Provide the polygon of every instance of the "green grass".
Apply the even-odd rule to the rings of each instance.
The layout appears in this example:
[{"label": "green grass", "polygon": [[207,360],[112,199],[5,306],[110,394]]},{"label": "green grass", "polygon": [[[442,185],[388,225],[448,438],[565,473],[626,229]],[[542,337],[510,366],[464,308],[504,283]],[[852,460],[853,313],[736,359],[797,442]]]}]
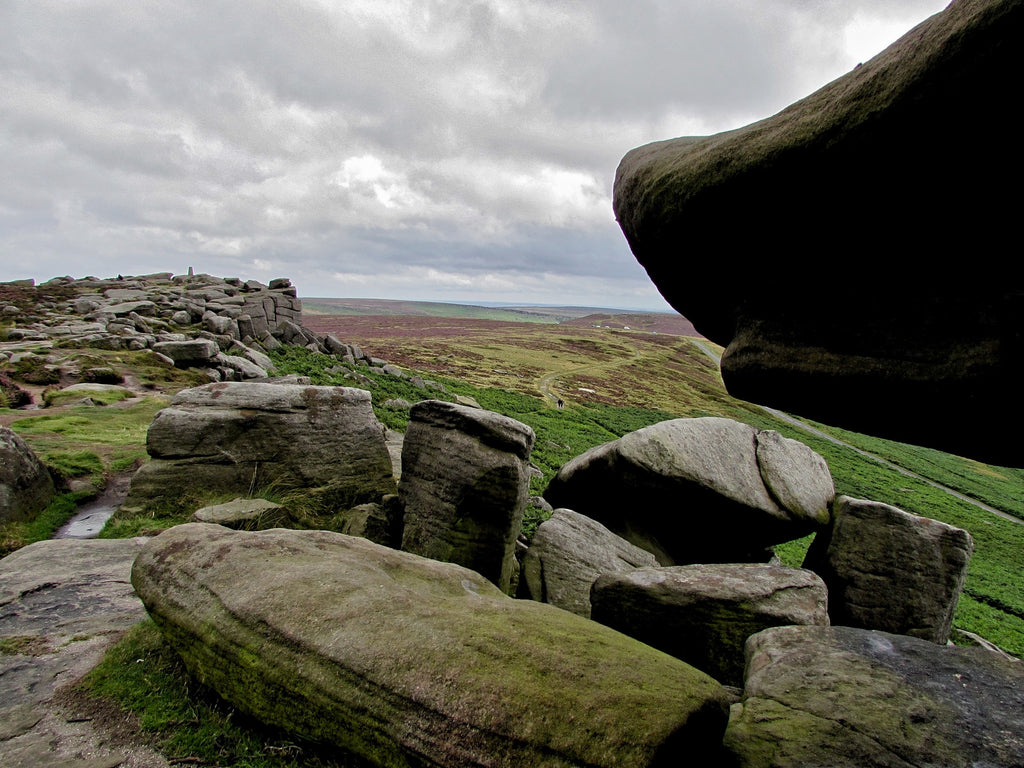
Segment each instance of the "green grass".
[{"label": "green grass", "polygon": [[89,476],[93,478],[101,478],[105,470],[103,463],[99,456],[90,450],[68,451],[52,450],[46,456],[46,463],[51,472],[67,479]]},{"label": "green grass", "polygon": [[[165,398],[153,395],[123,407],[72,406],[53,413],[43,412],[39,415],[27,415],[41,412],[5,412],[17,418],[10,427],[23,438],[44,462],[61,474],[73,472],[67,476],[79,477],[78,469],[92,469],[95,481],[101,483],[106,474],[129,469],[147,459],[145,447],[147,430],[155,415],[168,402]],[[86,457],[86,453],[95,456],[99,465]]]},{"label": "green grass", "polygon": [[995,466],[932,449],[869,436],[820,424],[813,424],[819,429],[840,438],[845,442],[881,457],[907,470],[958,491],[981,502],[1024,520],[1024,468],[1011,468]]},{"label": "green grass", "polygon": [[97,391],[75,390],[47,390],[44,394],[44,401],[47,407],[54,407],[73,403],[88,398],[96,407],[108,406],[132,397],[132,393],[126,389],[118,387],[113,389]]},{"label": "green grass", "polygon": [[80,502],[92,494],[87,492],[57,494],[47,507],[34,518],[27,521],[16,521],[0,524],[0,557],[3,557],[27,545],[52,538],[54,533],[74,515]]},{"label": "green grass", "polygon": [[338,768],[362,765],[351,758],[328,753],[249,719],[193,680],[152,621],[147,619],[132,629],[79,684],[80,691],[89,696],[111,701],[137,716],[142,735],[175,764],[215,765],[224,768]]}]

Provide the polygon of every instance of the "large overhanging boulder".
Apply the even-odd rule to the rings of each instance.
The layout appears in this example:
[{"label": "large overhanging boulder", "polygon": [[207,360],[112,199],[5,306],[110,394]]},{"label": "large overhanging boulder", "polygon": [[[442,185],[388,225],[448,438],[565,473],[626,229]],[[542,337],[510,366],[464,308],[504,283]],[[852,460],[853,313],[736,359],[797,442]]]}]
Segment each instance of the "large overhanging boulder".
[{"label": "large overhanging boulder", "polygon": [[186,524],[163,532],[136,560],[131,581],[152,616],[195,676],[242,710],[263,721],[311,739],[335,744],[382,766],[616,766],[705,764],[720,744],[729,709],[724,689],[704,673],[608,628],[547,604],[511,599],[474,571],[376,545],[363,539],[322,531],[239,532],[208,524]]},{"label": "large overhanging boulder", "polygon": [[673,139],[634,149],[620,163],[614,189],[615,213],[633,252],[668,301],[709,338],[727,348],[722,361],[723,380],[733,395],[869,432],[1019,467],[1024,461],[1021,446],[1005,437],[1024,425],[1024,412],[1011,409],[993,420],[990,403],[1015,401],[1024,362],[1021,328],[1024,317],[1024,291],[1000,269],[1009,243],[1017,242],[1020,199],[1011,189],[1024,168],[1012,95],[1021,89],[1024,7],[1018,0],[957,0],[869,61],[774,116],[739,129],[711,136]]}]

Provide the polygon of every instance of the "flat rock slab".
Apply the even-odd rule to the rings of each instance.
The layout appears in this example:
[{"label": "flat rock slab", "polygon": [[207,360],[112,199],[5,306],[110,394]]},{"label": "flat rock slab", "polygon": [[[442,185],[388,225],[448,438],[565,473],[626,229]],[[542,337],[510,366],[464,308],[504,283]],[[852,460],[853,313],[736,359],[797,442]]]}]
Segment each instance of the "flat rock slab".
[{"label": "flat rock slab", "polygon": [[940,646],[918,638],[845,627],[802,627],[771,628],[752,637],[747,644],[748,668],[743,702],[734,706],[725,742],[741,768],[831,766],[835,768],[915,768],[927,766],[1020,767],[1024,756],[1024,664],[983,649]]},{"label": "flat rock slab", "polygon": [[64,539],[40,542],[24,548],[0,560],[0,765],[6,768],[35,768],[39,766],[66,766],[70,768],[98,768],[102,766],[167,764],[154,755],[131,757],[106,745],[87,723],[68,723],[52,706],[55,691],[87,674],[121,633],[145,617],[145,611],[130,583],[130,568],[146,539],[84,540]]},{"label": "flat rock slab", "polygon": [[261,530],[283,526],[289,521],[289,513],[282,505],[263,499],[237,498],[229,502],[204,507],[193,513],[193,521],[204,523],[212,523],[239,530]]},{"label": "flat rock slab", "polygon": [[480,575],[465,568],[382,547],[362,539],[324,531],[237,532],[218,526],[188,523],[158,535],[135,562],[132,579],[149,612],[195,676],[240,709],[265,722],[318,741],[332,743],[384,766],[631,766],[695,764],[720,744],[728,707],[724,689],[706,674],[610,629],[545,604],[510,599]]}]

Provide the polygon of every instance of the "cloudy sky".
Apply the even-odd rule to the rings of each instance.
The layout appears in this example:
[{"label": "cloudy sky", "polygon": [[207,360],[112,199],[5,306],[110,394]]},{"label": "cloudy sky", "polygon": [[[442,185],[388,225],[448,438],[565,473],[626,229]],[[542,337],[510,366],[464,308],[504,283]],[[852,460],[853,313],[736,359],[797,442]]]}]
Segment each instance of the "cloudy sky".
[{"label": "cloudy sky", "polygon": [[714,133],[766,117],[862,62],[946,4],[941,0],[167,0],[0,0],[0,279],[195,271],[262,280],[290,276],[302,296],[369,297],[665,308],[662,300],[628,250],[611,211],[611,186],[618,160],[632,147],[675,136]]}]

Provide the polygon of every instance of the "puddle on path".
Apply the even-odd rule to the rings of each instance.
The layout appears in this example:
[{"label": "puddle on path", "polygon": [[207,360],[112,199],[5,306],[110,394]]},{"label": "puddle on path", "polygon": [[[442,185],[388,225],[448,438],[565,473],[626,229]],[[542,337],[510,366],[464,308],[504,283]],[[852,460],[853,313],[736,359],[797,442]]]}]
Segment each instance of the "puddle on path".
[{"label": "puddle on path", "polygon": [[58,539],[69,538],[93,538],[97,536],[117,507],[107,505],[89,509],[94,504],[88,504],[83,506],[75,516],[55,532],[54,537]]},{"label": "puddle on path", "polygon": [[107,488],[95,499],[82,505],[71,519],[55,532],[53,539],[73,538],[80,539],[97,537],[107,521],[121,504],[127,493],[131,475],[127,474],[113,477],[108,481]]}]

